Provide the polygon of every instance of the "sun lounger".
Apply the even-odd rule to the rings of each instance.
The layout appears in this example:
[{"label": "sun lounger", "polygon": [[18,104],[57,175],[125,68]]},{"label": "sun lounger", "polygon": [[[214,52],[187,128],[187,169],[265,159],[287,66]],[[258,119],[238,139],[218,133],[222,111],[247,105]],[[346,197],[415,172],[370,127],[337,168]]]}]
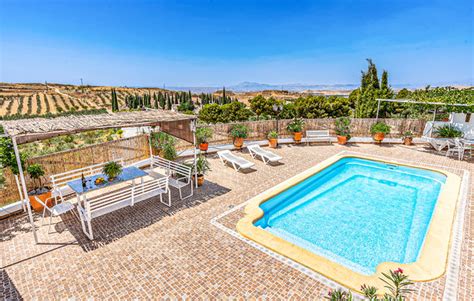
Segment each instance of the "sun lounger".
[{"label": "sun lounger", "polygon": [[449,145],[449,140],[447,139],[439,139],[428,137],[424,137],[425,140],[438,152],[439,152]]},{"label": "sun lounger", "polygon": [[273,162],[271,163],[277,162],[282,159],[282,157],[277,155],[270,151],[262,149],[259,145],[256,144],[247,146],[247,148],[254,159],[256,156],[260,156],[263,162],[266,164],[269,162]]},{"label": "sun lounger", "polygon": [[223,150],[225,151],[218,151],[217,153],[220,159],[224,164],[229,163],[231,163],[233,167],[237,172],[241,169],[247,169],[253,166],[255,164],[241,157],[235,155],[228,150]]}]

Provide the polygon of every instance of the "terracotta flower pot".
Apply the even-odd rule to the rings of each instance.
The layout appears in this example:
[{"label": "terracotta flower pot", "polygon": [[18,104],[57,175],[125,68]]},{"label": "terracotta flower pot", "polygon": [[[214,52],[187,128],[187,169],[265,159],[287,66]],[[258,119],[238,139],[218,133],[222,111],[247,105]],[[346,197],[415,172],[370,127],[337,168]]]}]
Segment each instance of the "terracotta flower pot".
[{"label": "terracotta flower pot", "polygon": [[377,143],[381,143],[383,140],[385,136],[385,134],[383,133],[378,132],[380,133],[375,133],[373,137],[373,138]]},{"label": "terracotta flower pot", "polygon": [[412,145],[413,137],[404,137],[403,140],[403,144],[408,146],[411,145]]},{"label": "terracotta flower pot", "polygon": [[345,136],[339,136],[338,134],[337,138],[338,144],[343,145],[347,144],[347,137]]},{"label": "terracotta flower pot", "polygon": [[53,199],[49,200],[46,204],[46,200],[51,197],[51,191],[49,191],[47,192],[42,194],[36,195],[28,195],[30,203],[34,211],[38,212],[42,212],[44,208],[43,205],[36,201],[35,197],[39,198],[42,201],[49,207],[53,206]]},{"label": "terracotta flower pot", "polygon": [[276,138],[272,138],[268,139],[269,141],[269,146],[272,148],[277,148],[278,143],[278,139]]},{"label": "terracotta flower pot", "polygon": [[241,149],[243,145],[244,141],[244,138],[236,137],[235,139],[234,137],[234,142],[233,142],[235,147],[238,149]]},{"label": "terracotta flower pot", "polygon": [[296,144],[300,144],[301,142],[302,136],[302,132],[294,132],[294,134],[293,138]]},{"label": "terracotta flower pot", "polygon": [[204,175],[198,175],[198,179],[197,182],[199,187],[203,185],[204,183]]},{"label": "terracotta flower pot", "polygon": [[200,143],[199,145],[199,149],[202,151],[207,151],[208,149],[209,143],[205,142],[206,143]]},{"label": "terracotta flower pot", "polygon": [[[197,180],[198,187],[202,186],[204,184],[205,178],[204,180],[204,175],[198,175]],[[195,180],[195,176],[193,174],[192,178],[194,182]]]}]

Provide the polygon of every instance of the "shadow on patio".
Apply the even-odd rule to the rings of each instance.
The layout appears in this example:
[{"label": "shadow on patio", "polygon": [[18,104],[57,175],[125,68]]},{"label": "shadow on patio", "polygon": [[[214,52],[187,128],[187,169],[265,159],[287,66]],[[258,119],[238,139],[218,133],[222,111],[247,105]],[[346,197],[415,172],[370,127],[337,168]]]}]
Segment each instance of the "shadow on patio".
[{"label": "shadow on patio", "polygon": [[231,190],[212,182],[207,181],[200,189],[196,190],[193,196],[184,200],[180,200],[178,190],[171,188],[172,206],[168,207],[160,203],[158,198],[153,198],[136,204],[132,207],[126,207],[93,220],[92,225],[94,232],[94,240],[90,241],[82,231],[81,224],[77,217],[76,211],[74,214],[67,214],[63,217],[63,221],[66,227],[75,238],[84,251],[89,252],[115,241],[129,234],[139,230],[159,221],[164,218],[175,214],[182,210],[200,205],[217,196],[223,195]]},{"label": "shadow on patio", "polygon": [[0,299],[5,300],[23,300],[22,296],[21,296],[13,282],[10,278],[8,274],[5,269],[0,269],[0,281],[3,285],[0,285]]}]

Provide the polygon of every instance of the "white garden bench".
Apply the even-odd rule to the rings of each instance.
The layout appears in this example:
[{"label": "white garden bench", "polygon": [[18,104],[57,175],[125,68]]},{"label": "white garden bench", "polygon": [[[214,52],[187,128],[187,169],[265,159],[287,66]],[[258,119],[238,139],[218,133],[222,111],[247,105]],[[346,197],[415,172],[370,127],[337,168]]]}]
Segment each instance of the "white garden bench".
[{"label": "white garden bench", "polygon": [[329,134],[329,130],[307,130],[306,133],[306,140],[307,144],[311,143],[312,142],[326,142],[331,143],[331,137]]},{"label": "white garden bench", "polygon": [[[151,176],[157,178],[165,177],[169,177],[169,185],[179,190],[180,199],[185,199],[193,195],[193,187],[192,176],[193,170],[192,166],[187,165],[165,159],[161,157],[157,156],[151,156],[150,164],[151,168],[150,173]],[[181,190],[187,186],[190,186],[190,194],[184,197]]]},{"label": "white garden bench", "polygon": [[[96,164],[77,169],[72,170],[58,174],[54,174],[50,176],[50,180],[52,185],[52,197],[58,198],[62,201],[69,198],[74,195],[75,197],[75,193],[67,184],[67,183],[81,178],[83,174],[85,178],[86,177],[102,173],[103,167],[109,162],[105,162]],[[124,159],[118,159],[112,160],[124,166]]]},{"label": "white garden bench", "polygon": [[[94,240],[93,232],[91,223],[92,219],[128,206],[134,206],[134,204],[158,195],[160,196],[160,202],[168,206],[171,206],[171,200],[169,190],[168,176],[162,178],[149,180],[145,182],[131,186],[126,186],[116,190],[88,198],[86,197],[83,201],[79,202],[77,207],[82,225],[83,231],[89,239]],[[168,202],[163,202],[163,196],[166,192],[168,195]]]}]

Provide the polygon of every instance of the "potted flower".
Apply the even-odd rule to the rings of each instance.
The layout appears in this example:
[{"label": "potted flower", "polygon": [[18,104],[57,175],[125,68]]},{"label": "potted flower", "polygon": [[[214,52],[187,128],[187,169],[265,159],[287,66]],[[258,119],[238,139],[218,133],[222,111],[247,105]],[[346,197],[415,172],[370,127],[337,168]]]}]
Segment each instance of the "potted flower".
[{"label": "potted flower", "polygon": [[198,186],[202,186],[204,182],[204,176],[210,169],[209,163],[207,159],[204,155],[200,155],[197,159],[196,163],[197,179]]},{"label": "potted flower", "polygon": [[111,162],[106,163],[103,168],[103,173],[107,176],[109,181],[112,181],[122,173],[122,167],[120,163],[113,161],[109,161]]},{"label": "potted flower", "polygon": [[[42,177],[43,179],[45,172],[43,166],[39,164],[32,164],[27,167],[27,172],[34,183],[35,187],[34,189],[28,192],[28,196],[30,201],[30,203],[34,210],[39,212],[43,210],[43,205],[35,200],[35,196],[48,206],[52,206],[51,192],[49,187],[43,185]],[[50,198],[49,202],[46,201]]]},{"label": "potted flower", "polygon": [[304,120],[300,118],[295,118],[287,125],[287,129],[288,131],[293,133],[293,138],[296,144],[297,144],[301,143],[302,133],[303,128],[304,124]]},{"label": "potted flower", "polygon": [[408,130],[409,131],[405,131],[402,136],[402,140],[404,145],[412,145],[413,138],[413,134],[412,132]]},{"label": "potted flower", "polygon": [[338,144],[345,145],[350,138],[351,138],[350,131],[350,124],[351,122],[349,118],[345,117],[340,117],[335,120],[335,131],[337,136]]},{"label": "potted flower", "polygon": [[390,132],[390,126],[389,126],[383,122],[377,122],[371,126],[371,134],[373,135],[373,139],[378,143],[381,143],[385,137],[385,135],[389,134]]},{"label": "potted flower", "polygon": [[234,146],[238,149],[240,149],[243,145],[244,139],[248,137],[248,129],[245,125],[239,124],[237,124],[232,127],[230,134],[233,139]]},{"label": "potted flower", "polygon": [[210,139],[211,138],[213,134],[213,130],[211,128],[207,127],[201,127],[196,129],[196,136],[197,142],[199,145],[199,149],[202,151],[207,151],[208,149],[208,144],[209,146],[208,139]]},{"label": "potted flower", "polygon": [[269,139],[269,144],[271,148],[277,148],[278,142],[278,133],[276,131],[272,130],[267,135],[268,141]]}]

